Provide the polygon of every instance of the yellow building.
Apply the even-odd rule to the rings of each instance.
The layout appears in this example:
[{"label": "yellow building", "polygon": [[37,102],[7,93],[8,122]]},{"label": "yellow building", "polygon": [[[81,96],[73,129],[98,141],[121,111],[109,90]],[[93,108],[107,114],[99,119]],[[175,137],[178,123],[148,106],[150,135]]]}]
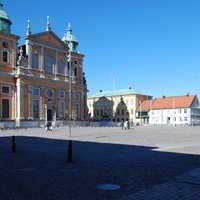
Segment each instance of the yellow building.
[{"label": "yellow building", "polygon": [[137,121],[135,114],[135,112],[140,102],[143,100],[151,99],[152,97],[151,96],[142,94],[134,91],[130,88],[121,90],[105,91],[101,91],[89,97],[88,96],[87,103],[89,114],[88,115],[91,121],[108,121],[119,122],[123,120],[129,120],[134,123],[138,122]]},{"label": "yellow building", "polygon": [[0,65],[0,120],[11,120],[16,123],[17,126],[21,126],[22,122],[27,120],[32,121],[41,121],[72,120],[85,120],[87,113],[87,107],[86,103],[87,97],[87,89],[86,80],[83,71],[83,57],[85,56],[77,51],[78,41],[72,34],[72,30],[70,25],[68,25],[67,31],[62,40],[51,30],[49,17],[47,17],[46,31],[40,33],[32,34],[31,29],[30,22],[28,22],[24,46],[17,47],[19,37],[10,33],[10,27],[12,23],[3,8],[2,3],[0,6],[0,48],[1,52]]}]

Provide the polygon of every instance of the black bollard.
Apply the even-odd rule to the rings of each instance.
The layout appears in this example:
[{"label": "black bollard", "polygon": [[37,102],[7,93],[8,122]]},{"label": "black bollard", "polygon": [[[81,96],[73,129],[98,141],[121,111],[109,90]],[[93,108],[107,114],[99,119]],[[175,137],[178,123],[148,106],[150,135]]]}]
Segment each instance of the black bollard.
[{"label": "black bollard", "polygon": [[15,153],[16,151],[16,141],[15,136],[12,136],[12,153]]},{"label": "black bollard", "polygon": [[68,150],[68,157],[67,161],[68,163],[72,163],[72,140],[69,141]]}]

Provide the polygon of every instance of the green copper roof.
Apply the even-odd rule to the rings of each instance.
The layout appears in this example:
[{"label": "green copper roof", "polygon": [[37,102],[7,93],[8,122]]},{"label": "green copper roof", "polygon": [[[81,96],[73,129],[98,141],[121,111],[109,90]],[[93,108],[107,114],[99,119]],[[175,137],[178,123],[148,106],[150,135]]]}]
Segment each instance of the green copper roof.
[{"label": "green copper roof", "polygon": [[0,3],[0,30],[1,32],[10,33],[10,27],[12,23],[9,18],[7,14],[3,9],[3,4]]},{"label": "green copper roof", "polygon": [[76,38],[72,33],[72,31],[70,23],[68,25],[67,32],[62,39],[64,42],[73,42],[78,43],[77,39]]},{"label": "green copper roof", "polygon": [[70,51],[74,52],[78,52],[77,51],[78,42],[75,36],[73,34],[72,36],[72,31],[70,23],[68,25],[67,31],[62,39],[62,41],[66,43],[67,44],[68,44]]},{"label": "green copper roof", "polygon": [[137,94],[142,94],[140,93],[135,91],[130,88],[126,89],[119,90],[107,91],[101,91],[89,97],[90,98],[97,98],[105,96],[105,97],[108,96],[118,96]]},{"label": "green copper roof", "polygon": [[4,19],[10,22],[11,24],[11,22],[7,14],[3,9],[3,4],[0,3],[0,18],[3,19]]}]

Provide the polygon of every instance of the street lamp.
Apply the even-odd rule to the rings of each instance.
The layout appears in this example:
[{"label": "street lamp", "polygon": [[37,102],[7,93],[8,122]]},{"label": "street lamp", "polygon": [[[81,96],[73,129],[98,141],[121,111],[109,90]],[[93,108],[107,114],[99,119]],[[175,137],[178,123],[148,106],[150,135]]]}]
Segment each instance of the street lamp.
[{"label": "street lamp", "polygon": [[69,119],[71,122],[72,116],[72,69],[71,56],[71,52],[69,48],[68,60],[69,66],[69,73],[68,71],[69,77]]},{"label": "street lamp", "polygon": [[141,100],[139,101],[140,105],[140,127],[142,123],[141,118]]},{"label": "street lamp", "polygon": [[47,125],[47,106],[48,105],[44,104],[45,112],[45,125]]}]

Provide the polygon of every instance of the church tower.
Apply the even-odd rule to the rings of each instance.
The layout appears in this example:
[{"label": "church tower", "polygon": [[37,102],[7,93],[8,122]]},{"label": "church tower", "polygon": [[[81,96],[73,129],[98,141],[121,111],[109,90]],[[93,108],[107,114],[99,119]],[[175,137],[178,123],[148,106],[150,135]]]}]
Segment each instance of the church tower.
[{"label": "church tower", "polygon": [[11,34],[11,25],[12,23],[6,12],[3,9],[3,4],[0,3],[0,78],[1,76],[0,83],[0,119],[5,120],[15,120],[17,115],[17,104],[21,103],[19,102],[18,102],[16,97],[17,97],[16,89],[17,87],[14,76],[16,68],[17,52],[17,47],[19,36]]},{"label": "church tower", "polygon": [[[86,81],[85,74],[83,71],[83,61],[84,55],[77,51],[78,43],[78,41],[74,35],[72,33],[72,29],[70,24],[69,22],[65,35],[64,33],[64,38],[63,36],[62,41],[68,45],[69,49],[68,69],[70,72],[70,77],[72,77],[72,83],[76,84],[77,85],[76,90],[74,92],[78,92],[80,95],[81,93],[80,97],[83,107],[82,105],[81,112],[82,113],[81,115],[83,118],[81,120],[86,118],[87,117],[85,113],[87,113],[86,109],[87,105],[87,85]],[[72,118],[77,118],[73,116],[76,116],[77,110],[76,105],[72,105],[72,114]],[[71,90],[71,92],[73,96],[73,90],[72,92]]]},{"label": "church tower", "polygon": [[62,39],[63,41],[63,42],[67,43],[69,47],[71,52],[77,52],[77,50],[78,42],[76,38],[72,33],[72,31],[70,23],[68,25],[67,31]]}]

